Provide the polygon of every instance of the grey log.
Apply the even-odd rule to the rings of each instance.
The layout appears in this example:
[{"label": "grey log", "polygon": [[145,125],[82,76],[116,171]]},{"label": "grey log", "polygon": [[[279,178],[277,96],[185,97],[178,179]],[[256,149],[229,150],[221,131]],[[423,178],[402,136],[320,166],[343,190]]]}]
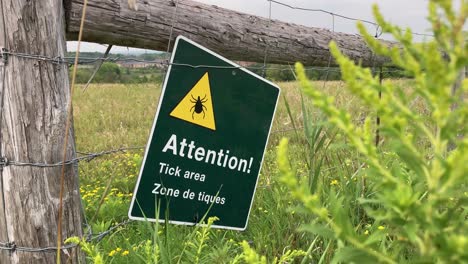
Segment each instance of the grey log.
[{"label": "grey log", "polygon": [[[15,161],[45,163],[54,163],[62,161],[62,151],[64,142],[67,102],[70,97],[70,90],[67,65],[16,57],[10,55],[6,64],[0,62],[0,95],[3,100],[3,106],[0,110],[0,156]],[[41,248],[57,246],[58,213],[61,167],[43,168],[31,166],[4,166],[0,171],[0,243],[10,242],[19,247]],[[62,0],[0,0],[1,7],[0,16],[0,48],[4,47],[11,52],[43,55],[53,57],[64,56],[66,48],[64,12]],[[66,170],[63,206],[62,238],[82,235],[82,220],[77,169],[69,165]],[[12,251],[0,250],[0,263],[56,263],[56,252],[52,250],[40,252],[28,252],[18,249]],[[62,263],[77,263],[82,255],[75,249],[62,250]],[[72,129],[67,150],[68,158],[74,157],[75,149]]]},{"label": "grey log", "polygon": [[[279,21],[246,14],[189,0],[135,0],[94,0],[89,0],[83,40],[91,42],[166,51],[167,47],[176,4],[178,4],[172,36],[183,35],[233,60],[263,62],[265,55],[266,46],[268,51],[267,62],[283,64],[301,61],[306,65],[323,66],[328,65],[330,57],[328,45],[331,40],[336,41],[342,51],[356,62],[361,62],[363,66],[380,66],[389,61],[384,58],[375,56],[360,36],[342,33],[336,33],[326,29],[308,27]],[[83,0],[67,0],[67,40],[76,40],[79,29]]]}]

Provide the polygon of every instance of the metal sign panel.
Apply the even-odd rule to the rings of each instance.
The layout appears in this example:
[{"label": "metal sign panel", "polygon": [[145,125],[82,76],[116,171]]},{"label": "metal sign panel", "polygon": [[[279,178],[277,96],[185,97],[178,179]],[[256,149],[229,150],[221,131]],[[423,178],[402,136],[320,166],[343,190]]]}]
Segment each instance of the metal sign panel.
[{"label": "metal sign panel", "polygon": [[135,189],[129,212],[129,218],[137,220],[163,221],[167,219],[170,223],[192,225],[198,222],[205,216],[216,216],[220,219],[211,227],[239,230],[245,230],[253,200],[260,170],[280,91],[279,87],[213,52],[180,35],[176,41],[169,68],[163,87],[161,97],[140,173]]}]

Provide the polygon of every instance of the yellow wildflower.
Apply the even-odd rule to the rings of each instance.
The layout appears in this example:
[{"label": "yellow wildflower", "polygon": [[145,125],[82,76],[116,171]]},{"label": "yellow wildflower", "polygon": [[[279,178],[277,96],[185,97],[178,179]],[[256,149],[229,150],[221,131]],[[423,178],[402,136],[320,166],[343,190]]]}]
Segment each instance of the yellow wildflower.
[{"label": "yellow wildflower", "polygon": [[386,228],[383,226],[378,226],[378,230],[384,230]]},{"label": "yellow wildflower", "polygon": [[113,257],[117,252],[115,250],[111,250],[113,251],[109,252],[108,256]]},{"label": "yellow wildflower", "polygon": [[126,250],[122,252],[121,255],[124,256],[128,255],[130,253],[128,252],[130,251]]},{"label": "yellow wildflower", "polygon": [[339,183],[339,181],[335,179],[331,181],[330,184],[331,185],[338,185]]}]

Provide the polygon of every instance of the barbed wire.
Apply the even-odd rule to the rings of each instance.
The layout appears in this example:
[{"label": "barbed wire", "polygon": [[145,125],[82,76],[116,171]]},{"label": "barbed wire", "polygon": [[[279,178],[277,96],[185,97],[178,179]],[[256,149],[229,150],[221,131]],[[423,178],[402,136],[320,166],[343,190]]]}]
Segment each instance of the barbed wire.
[{"label": "barbed wire", "polygon": [[134,221],[135,220],[129,219],[127,219],[117,224],[105,231],[101,232],[97,234],[93,234],[92,237],[88,238],[90,240],[87,242],[93,241],[98,242],[104,238],[104,237],[113,232],[113,231]]},{"label": "barbed wire", "polygon": [[[327,69],[324,80],[323,79],[323,84],[322,88],[324,89],[328,80],[329,75],[331,67],[332,55],[330,51],[329,55],[327,67]],[[332,20],[332,31],[334,34],[335,30],[335,15],[332,14],[331,18]]]},{"label": "barbed wire", "polygon": [[175,23],[178,17],[178,4],[179,0],[175,0],[177,1],[173,2],[174,6],[174,11],[172,15],[171,24],[171,28],[170,28],[168,44],[167,48],[166,53],[169,53],[171,45],[172,38],[174,26],[175,26]]},{"label": "barbed wire", "polygon": [[[151,65],[158,65],[166,67],[170,65],[196,69],[200,68],[223,69],[229,70],[238,69],[256,70],[273,69],[271,70],[289,71],[286,65],[282,66],[270,66],[266,65],[256,66],[244,66],[206,65],[201,64],[199,65],[195,65],[183,63],[171,63],[167,60],[144,60],[135,58],[109,57],[95,57],[91,58],[87,57],[79,58],[78,64],[82,65],[91,64],[101,61],[114,62],[114,63],[121,62],[134,62],[143,63]],[[71,57],[51,57],[42,55],[19,53],[4,50],[3,54],[5,55],[19,57],[17,58],[31,59],[39,61],[49,62],[59,64],[63,63],[68,64],[72,64]],[[332,68],[327,66],[319,67],[315,66],[305,68],[306,71],[316,70],[319,71],[331,71],[340,72],[340,70],[337,66]],[[387,67],[389,68],[383,72],[403,72],[405,71],[394,67]]]},{"label": "barbed wire", "polygon": [[[264,58],[263,62],[262,77],[266,78],[266,70],[267,60],[269,44],[267,43],[265,43]],[[268,19],[268,23],[267,27],[270,28],[272,20],[272,4],[270,1],[269,6],[269,12],[268,10],[269,15]]]},{"label": "barbed wire", "polygon": [[[96,158],[121,152],[124,153],[128,151],[137,150],[144,150],[147,146],[133,146],[131,147],[124,147],[116,149],[109,150],[97,152],[83,152],[77,151],[75,152],[81,155],[81,156],[68,160],[64,162],[49,163],[39,162],[30,162],[10,160],[6,157],[0,157],[0,169],[9,166],[16,166],[20,167],[25,166],[44,168],[58,167],[64,165],[71,165],[76,164],[82,161],[90,162]],[[272,130],[271,134],[282,133],[295,130],[295,128],[291,128],[285,129],[273,131]]]},{"label": "barbed wire", "polygon": [[[32,252],[54,252],[59,248],[54,246],[46,247],[29,247],[19,246],[14,242],[0,242],[0,250],[5,250],[15,252],[13,251]],[[127,219],[109,228],[105,231],[95,234],[89,234],[85,240],[87,242],[98,242],[102,240],[106,236],[110,234],[120,227],[124,226],[134,221],[135,220]],[[60,249],[71,249],[79,246],[79,244],[71,243],[72,244],[67,244],[60,247]]]},{"label": "barbed wire", "polygon": [[[49,163],[39,162],[30,162],[10,160],[6,157],[0,157],[0,169],[9,166],[16,166],[20,167],[25,166],[44,168],[58,167],[64,165],[71,165],[76,164],[82,161],[90,162],[96,158],[121,152],[124,153],[128,151],[137,150],[144,150],[147,146],[133,146],[131,147],[124,147],[116,149],[109,150],[97,152],[85,152],[77,151],[75,152],[81,155],[81,156],[68,160],[64,162]],[[271,134],[282,133],[295,130],[297,128],[290,128],[286,129],[271,131]]]},{"label": "barbed wire", "polygon": [[[95,64],[95,68],[92,74],[88,80],[88,81],[84,87],[82,89],[83,92],[86,92],[87,89],[90,85],[95,76],[102,66],[104,62],[105,61],[101,61],[103,60],[99,61]],[[103,58],[107,58],[113,46],[111,43],[110,45],[108,45],[105,52],[104,53]]]},{"label": "barbed wire", "polygon": [[[280,1],[274,0],[265,0],[271,3],[273,3],[295,10],[299,10],[311,12],[317,12],[326,14],[330,15],[334,17],[338,17],[346,20],[355,21],[359,21],[366,24],[374,26],[376,29],[376,37],[380,36],[383,33],[378,31],[381,30],[381,26],[377,23],[376,22],[364,19],[356,18],[341,14],[330,11],[323,9],[306,8],[304,7],[294,6]],[[434,37],[434,35],[425,33],[411,32],[414,35],[432,37]]]},{"label": "barbed wire", "polygon": [[[38,248],[34,247],[29,247],[17,246],[15,242],[0,242],[0,250],[16,251],[31,252],[45,252],[49,251],[54,252],[59,248],[53,246],[49,247]],[[67,245],[61,246],[60,249],[69,249],[74,248],[78,246],[77,244],[69,244]]]},{"label": "barbed wire", "polygon": [[297,127],[293,128],[284,129],[273,131],[272,130],[271,134],[284,133],[288,132],[295,131],[302,129],[304,129],[304,128],[302,125],[301,127]]},{"label": "barbed wire", "polygon": [[140,150],[146,148],[143,146],[137,146],[133,147],[126,147],[94,153],[88,153],[84,155],[68,160],[64,162],[63,161],[55,163],[28,162],[22,161],[18,161],[10,160],[5,157],[0,157],[0,169],[4,167],[11,166],[27,166],[44,168],[57,167],[64,165],[72,165],[78,163],[82,161],[86,161],[88,162],[96,158],[101,156],[108,155],[120,152],[125,152],[131,150]]},{"label": "barbed wire", "polygon": [[327,14],[333,16],[339,17],[347,20],[356,21],[360,21],[367,24],[375,26],[380,26],[375,22],[363,19],[355,18],[348,16],[340,14],[323,9],[306,8],[304,7],[293,6],[289,4],[282,2],[274,0],[265,0],[291,9],[298,10],[313,12],[318,12]]}]

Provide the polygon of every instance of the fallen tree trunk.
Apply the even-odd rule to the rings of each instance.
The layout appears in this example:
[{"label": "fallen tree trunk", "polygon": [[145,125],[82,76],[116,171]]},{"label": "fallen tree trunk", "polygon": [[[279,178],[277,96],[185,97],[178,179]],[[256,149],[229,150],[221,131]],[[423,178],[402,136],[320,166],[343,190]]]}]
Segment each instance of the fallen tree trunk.
[{"label": "fallen tree trunk", "polygon": [[[250,15],[214,6],[186,0],[147,0],[94,0],[89,0],[83,40],[92,42],[166,51],[173,21],[175,21],[172,36],[183,35],[233,60],[263,62],[265,55],[266,46],[268,51],[267,62],[283,64],[300,61],[306,65],[323,66],[328,65],[330,58],[328,45],[331,40],[335,40],[343,53],[357,62],[361,62],[363,66],[380,66],[389,61],[386,58],[375,56],[360,36],[342,33],[338,33],[325,29],[308,27]],[[67,40],[77,40],[83,0],[67,0]],[[332,59],[331,64],[336,64]]]}]

